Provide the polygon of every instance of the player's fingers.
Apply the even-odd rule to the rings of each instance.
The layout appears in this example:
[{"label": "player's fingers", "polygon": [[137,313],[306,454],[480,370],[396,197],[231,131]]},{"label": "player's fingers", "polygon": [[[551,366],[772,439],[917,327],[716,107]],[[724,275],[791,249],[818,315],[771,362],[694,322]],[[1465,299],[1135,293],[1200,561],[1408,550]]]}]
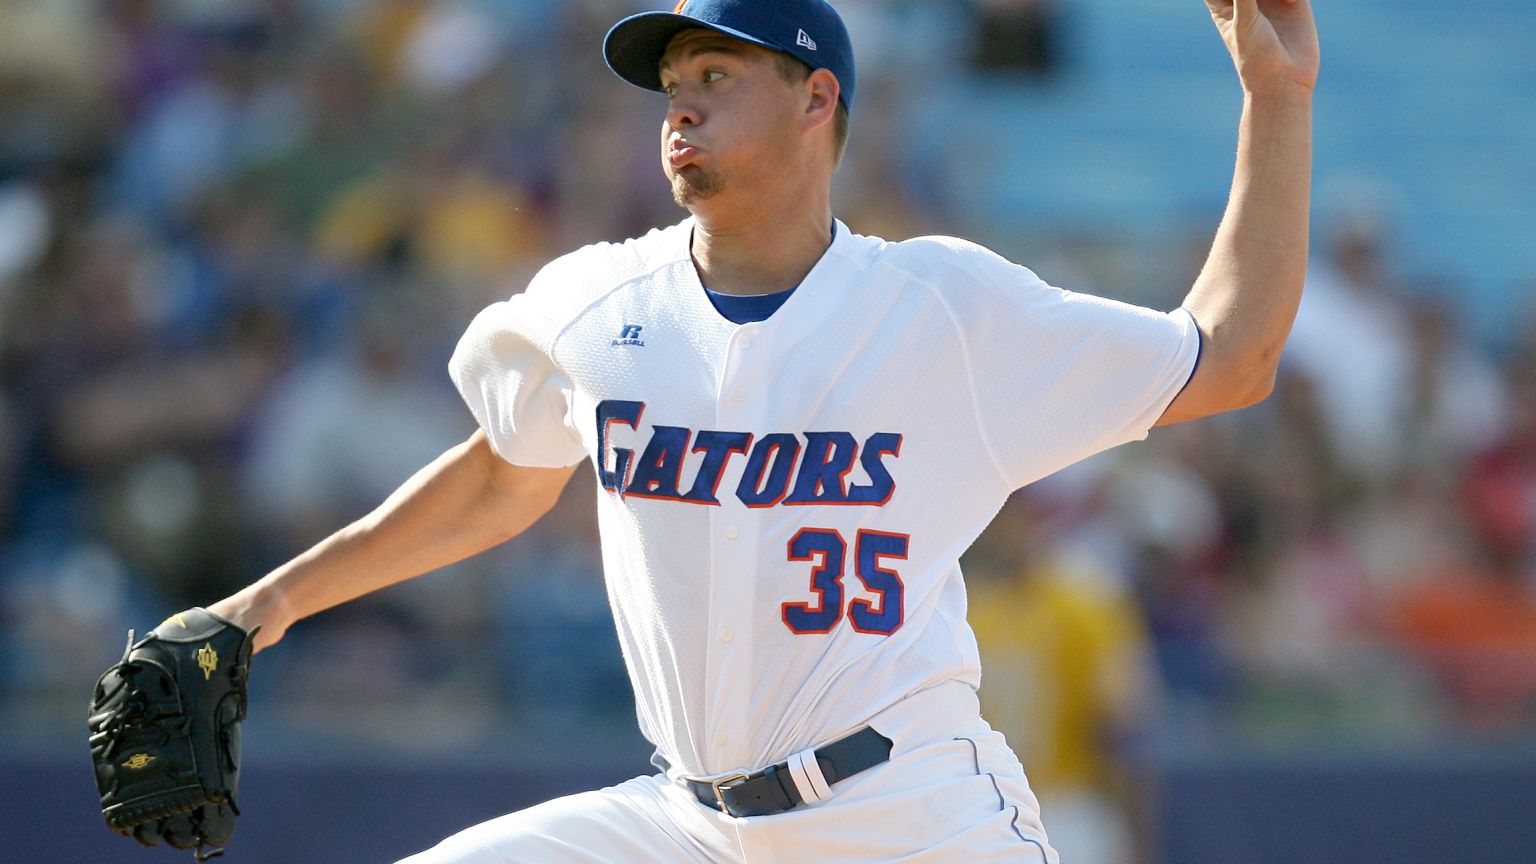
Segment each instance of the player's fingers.
[{"label": "player's fingers", "polygon": [[1234,0],[1232,13],[1234,29],[1239,36],[1250,32],[1259,22],[1262,17],[1258,6],[1258,0]]},{"label": "player's fingers", "polygon": [[1221,25],[1232,20],[1233,16],[1233,0],[1206,0],[1207,9],[1214,21]]}]

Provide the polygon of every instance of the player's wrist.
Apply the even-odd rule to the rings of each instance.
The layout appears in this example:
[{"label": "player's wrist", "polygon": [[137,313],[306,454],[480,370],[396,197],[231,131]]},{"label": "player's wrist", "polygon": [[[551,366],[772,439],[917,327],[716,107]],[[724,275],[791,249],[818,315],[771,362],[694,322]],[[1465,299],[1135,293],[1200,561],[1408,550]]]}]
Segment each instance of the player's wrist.
[{"label": "player's wrist", "polygon": [[259,628],[254,648],[259,651],[279,641],[296,619],[291,602],[282,586],[271,575],[208,607],[209,611],[249,632]]},{"label": "player's wrist", "polygon": [[1245,98],[1251,102],[1255,101],[1294,105],[1310,104],[1315,90],[1316,77],[1300,78],[1289,76],[1274,76],[1270,77],[1242,78],[1241,82]]}]

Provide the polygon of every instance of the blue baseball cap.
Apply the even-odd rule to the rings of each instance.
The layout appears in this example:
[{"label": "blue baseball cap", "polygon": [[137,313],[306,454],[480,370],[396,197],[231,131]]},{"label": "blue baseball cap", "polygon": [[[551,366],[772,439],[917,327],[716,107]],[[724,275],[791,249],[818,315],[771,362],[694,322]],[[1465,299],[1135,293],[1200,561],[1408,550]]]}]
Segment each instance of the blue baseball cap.
[{"label": "blue baseball cap", "polygon": [[692,27],[709,29],[761,47],[791,55],[814,69],[828,69],[839,80],[842,103],[850,112],[856,83],[851,41],[839,15],[826,0],[682,0],[672,12],[646,12],[623,19],[610,30],[605,39],[604,52],[609,67],[623,79],[646,90],[661,91],[659,65],[668,45],[677,34]]}]

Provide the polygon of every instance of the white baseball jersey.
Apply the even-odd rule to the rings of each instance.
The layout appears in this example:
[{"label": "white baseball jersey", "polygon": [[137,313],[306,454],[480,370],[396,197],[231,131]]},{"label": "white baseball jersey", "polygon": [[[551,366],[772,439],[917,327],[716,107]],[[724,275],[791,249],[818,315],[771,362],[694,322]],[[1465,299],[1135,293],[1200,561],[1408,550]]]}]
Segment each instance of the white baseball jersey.
[{"label": "white baseball jersey", "polygon": [[1014,489],[1094,453],[1144,436],[1192,374],[1200,342],[1187,312],[1163,313],[1049,287],[1031,272],[971,243],[940,237],[893,243],[853,234],[839,222],[831,248],[780,310],[763,322],[737,325],[725,320],[708,300],[690,256],[691,220],[622,244],[590,246],[548,264],[524,293],[488,308],[474,320],[450,363],[453,379],[498,454],[514,464],[554,468],[592,459],[600,485],[599,519],[608,590],[644,733],[677,774],[696,777],[760,768],[843,735],[907,695],[947,680],[979,685],[979,663],[957,561]]}]

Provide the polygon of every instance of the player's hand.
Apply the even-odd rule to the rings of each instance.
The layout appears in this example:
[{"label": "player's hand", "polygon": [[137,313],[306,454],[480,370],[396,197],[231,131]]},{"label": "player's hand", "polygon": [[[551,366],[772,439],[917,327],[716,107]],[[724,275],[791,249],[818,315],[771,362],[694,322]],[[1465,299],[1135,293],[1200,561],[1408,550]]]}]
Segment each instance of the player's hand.
[{"label": "player's hand", "polygon": [[1236,67],[1243,86],[1250,94],[1263,95],[1298,85],[1309,92],[1315,87],[1320,57],[1317,33],[1309,0],[1206,0],[1206,5]]}]

